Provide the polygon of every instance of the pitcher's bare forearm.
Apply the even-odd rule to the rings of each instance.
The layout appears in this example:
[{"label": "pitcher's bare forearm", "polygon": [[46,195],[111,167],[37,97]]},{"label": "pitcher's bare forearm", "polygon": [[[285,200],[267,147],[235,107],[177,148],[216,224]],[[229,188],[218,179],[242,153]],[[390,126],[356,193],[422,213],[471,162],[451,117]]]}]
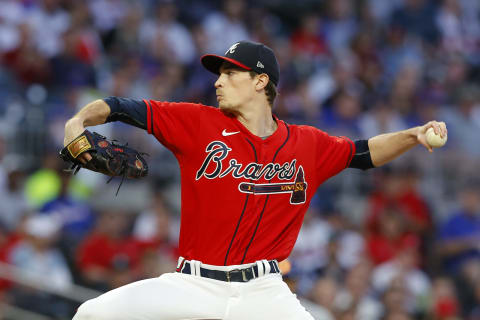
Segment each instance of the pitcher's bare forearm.
[{"label": "pitcher's bare forearm", "polygon": [[74,116],[66,122],[65,126],[65,130],[64,145],[66,145],[82,133],[85,129],[85,127],[97,125],[102,124],[106,122],[107,118],[110,114],[110,107],[103,100],[99,99],[92,102],[88,104],[84,107]]},{"label": "pitcher's bare forearm", "polygon": [[420,127],[415,127],[406,130],[390,133],[383,134],[370,138],[368,141],[372,162],[375,167],[377,167],[387,163],[393,160],[419,143],[417,137]]},{"label": "pitcher's bare forearm", "polygon": [[373,137],[368,140],[368,144],[373,165],[377,167],[387,163],[393,160],[413,147],[419,144],[424,146],[429,152],[433,152],[432,146],[427,143],[426,137],[426,133],[429,128],[433,128],[435,133],[441,137],[446,137],[447,133],[446,123],[433,120],[422,126],[414,127],[406,130],[390,133],[383,134]]}]

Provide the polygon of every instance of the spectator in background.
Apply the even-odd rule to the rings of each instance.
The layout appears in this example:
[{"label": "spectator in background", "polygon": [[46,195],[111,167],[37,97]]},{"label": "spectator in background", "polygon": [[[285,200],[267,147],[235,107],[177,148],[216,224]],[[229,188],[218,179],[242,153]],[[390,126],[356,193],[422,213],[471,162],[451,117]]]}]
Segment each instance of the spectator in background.
[{"label": "spectator in background", "polygon": [[63,40],[65,44],[65,48],[62,53],[55,56],[50,60],[51,71],[55,76],[51,84],[58,88],[77,87],[96,87],[96,82],[95,71],[93,67],[93,61],[89,56],[84,54],[85,43],[84,34],[79,30],[70,29],[64,33]]},{"label": "spectator in background", "polygon": [[311,207],[306,214],[295,245],[290,257],[292,264],[292,269],[299,274],[297,288],[297,292],[304,294],[311,289],[317,275],[317,271],[328,263],[328,258],[326,250],[330,236],[334,231],[332,227],[326,220],[321,218],[317,208]]},{"label": "spectator in background", "polygon": [[449,124],[449,138],[452,145],[457,151],[458,155],[480,156],[480,144],[478,144],[478,132],[480,129],[480,122],[477,118],[476,115],[479,111],[480,92],[477,86],[473,84],[466,84],[456,91],[457,92],[455,104],[444,109],[441,115]]},{"label": "spectator in background", "polygon": [[456,292],[455,286],[451,279],[447,277],[436,277],[432,282],[431,307],[431,318],[437,320],[458,319],[460,311],[460,307]]},{"label": "spectator in background", "polygon": [[378,171],[378,175],[375,176],[375,180],[376,190],[369,195],[368,201],[366,225],[368,233],[374,235],[379,233],[378,225],[381,214],[386,213],[385,208],[391,207],[403,214],[403,219],[405,223],[405,230],[402,232],[411,232],[421,237],[428,233],[432,226],[429,208],[421,195],[417,190],[417,185],[418,175],[416,171],[413,167],[404,167],[400,168],[390,167],[386,167],[382,170]]},{"label": "spectator in background", "polygon": [[387,320],[412,320],[415,319],[411,317],[408,313],[404,312],[391,312],[393,313],[389,313],[382,319]]},{"label": "spectator in background", "polygon": [[135,280],[133,271],[138,261],[138,250],[135,242],[130,236],[127,229],[129,222],[129,218],[126,213],[117,210],[115,211],[101,211],[97,219],[94,230],[88,235],[83,240],[77,248],[76,260],[79,271],[84,284],[90,287],[105,291]]},{"label": "spectator in background", "polygon": [[368,28],[361,31],[353,38],[351,45],[352,52],[355,56],[358,63],[358,77],[362,84],[364,91],[362,94],[362,100],[365,105],[366,109],[369,109],[379,93],[383,92],[382,73],[382,67],[380,61],[380,54],[376,45],[375,33]]},{"label": "spectator in background", "polygon": [[319,276],[323,277],[328,276],[335,278],[340,277],[343,273],[357,264],[360,260],[363,254],[364,246],[363,237],[358,233],[350,228],[344,217],[339,213],[328,208],[324,212],[320,213],[319,208],[312,206],[309,210],[306,215],[296,243],[290,256],[293,272],[297,274],[299,279],[296,290],[301,294],[307,294],[311,289],[314,283]]},{"label": "spectator in background", "polygon": [[357,226],[348,219],[345,213],[340,212],[336,212],[328,217],[328,221],[335,231],[336,235],[331,237],[331,241],[338,243],[333,247],[338,249],[335,252],[335,259],[338,260],[339,265],[345,270],[349,270],[361,262],[365,255],[365,243],[364,236],[357,230]]},{"label": "spectator in background", "polygon": [[404,0],[393,0],[389,1],[379,0],[367,0],[369,10],[375,21],[378,25],[384,26],[389,20],[393,11],[394,11],[402,4]]},{"label": "spectator in background", "polygon": [[171,0],[160,0],[156,5],[154,19],[148,19],[143,22],[140,28],[140,44],[145,47],[150,47],[156,42],[160,42],[163,44],[161,52],[164,54],[164,62],[167,64],[173,61],[187,65],[191,63],[194,58],[196,53],[192,37],[188,29],[182,24],[177,21],[178,13],[177,5]]},{"label": "spectator in background", "polygon": [[22,23],[24,18],[24,12],[22,4],[15,0],[5,0],[0,2],[0,55],[5,52],[10,51],[14,49],[19,45],[20,37],[20,33],[18,29],[18,25]]},{"label": "spectator in background", "polygon": [[[18,232],[13,232],[9,230],[2,224],[0,224],[0,263],[5,264],[9,263],[9,258],[11,251],[17,244],[22,239],[22,235]],[[6,291],[12,287],[12,282],[8,279],[0,278],[0,301],[5,301],[5,297]]]},{"label": "spectator in background", "polygon": [[145,44],[141,44],[140,35],[141,25],[151,22],[150,20],[143,21],[146,19],[146,12],[149,10],[139,4],[133,4],[122,18],[122,22],[118,26],[114,34],[112,42],[109,47],[108,53],[113,63],[118,64],[125,55],[133,56],[132,55],[137,56],[140,51],[143,54],[149,47],[141,47]]},{"label": "spectator in background", "polygon": [[405,320],[410,320],[410,312],[408,305],[408,301],[409,293],[407,289],[401,279],[396,279],[392,281],[388,287],[381,295],[381,301],[383,305],[383,319],[398,320],[396,319]]},{"label": "spectator in background", "polygon": [[35,46],[44,57],[50,58],[59,54],[64,50],[64,44],[67,48],[69,46],[62,41],[63,34],[69,29],[71,21],[71,17],[61,6],[61,0],[42,0],[36,2],[34,6],[28,11],[28,19],[26,20],[29,25],[30,29],[33,34],[31,40],[34,42]]},{"label": "spectator in background", "polygon": [[480,280],[480,259],[473,259],[468,261],[463,264],[459,274],[454,277],[461,307],[461,315],[464,317],[469,317],[478,305],[478,283]]},{"label": "spectator in background", "polygon": [[447,272],[453,276],[456,284],[460,303],[462,316],[467,317],[472,313],[478,302],[476,295],[476,285],[480,280],[480,200],[478,196],[480,189],[479,181],[471,180],[464,183],[458,195],[460,207],[451,213],[449,217],[440,228],[439,233],[439,252],[443,260],[443,266]]},{"label": "spectator in background", "polygon": [[310,297],[311,301],[320,306],[331,315],[326,317],[325,316],[325,320],[335,319],[336,311],[334,302],[338,291],[338,284],[335,279],[328,277],[322,277],[317,280],[314,285],[310,293]]},{"label": "spectator in background", "polygon": [[76,43],[74,43],[77,58],[83,62],[91,65],[96,63],[100,56],[102,49],[101,39],[100,38],[97,31],[91,25],[91,16],[87,4],[83,2],[71,2],[71,24],[69,31],[75,33],[77,38]]},{"label": "spectator in background", "polygon": [[321,19],[319,15],[315,13],[309,13],[302,17],[301,19],[299,28],[293,32],[290,38],[292,53],[297,59],[306,64],[306,68],[315,66],[310,64],[319,60],[325,59],[328,54],[328,50],[324,36],[320,32]]},{"label": "spectator in background", "polygon": [[53,199],[57,196],[60,189],[61,183],[58,173],[61,169],[60,158],[59,160],[57,152],[46,152],[41,160],[41,167],[28,176],[25,181],[24,192],[29,206],[35,209],[41,208],[45,203]]},{"label": "spectator in background", "polygon": [[160,101],[164,101],[169,100],[178,101],[182,92],[184,91],[184,76],[185,70],[182,64],[171,63],[166,65],[164,69],[153,78],[150,83],[150,89],[152,98]]},{"label": "spectator in background", "polygon": [[99,33],[101,37],[104,48],[110,53],[110,47],[113,41],[116,30],[118,26],[129,10],[129,6],[125,0],[98,0],[94,1],[89,1],[88,4],[95,28]]},{"label": "spectator in background", "polygon": [[177,254],[177,244],[179,225],[179,221],[175,221],[172,214],[165,203],[162,193],[160,191],[152,197],[153,202],[150,208],[140,214],[135,221],[132,233],[133,238],[137,241],[141,256],[151,251],[161,251],[164,257],[172,261],[176,262]]},{"label": "spectator in background", "polygon": [[134,96],[141,94],[151,95],[148,81],[161,71],[155,63],[155,66],[149,65],[151,74],[147,75],[142,73],[142,62],[137,56],[133,55],[120,58],[121,64],[116,71],[112,73],[110,81],[107,89],[110,93],[121,96],[127,96],[131,95]]},{"label": "spectator in background", "polygon": [[359,137],[359,132],[358,121],[361,110],[360,92],[350,89],[342,90],[333,97],[331,105],[327,105],[323,110],[320,117],[319,126],[335,135],[339,135],[341,133],[353,137]]},{"label": "spectator in background", "polygon": [[379,320],[382,313],[382,306],[375,298],[371,289],[370,284],[372,265],[368,260],[364,259],[348,271],[343,287],[339,291],[335,298],[335,305],[337,310],[342,314],[351,313],[351,319],[360,320]]},{"label": "spectator in background", "polygon": [[400,208],[391,206],[393,207],[385,207],[379,214],[375,231],[371,232],[367,239],[367,247],[369,256],[375,264],[380,264],[389,261],[394,258],[398,251],[413,245],[417,245],[419,241],[419,237],[408,231],[407,227],[405,214]]},{"label": "spectator in background", "polygon": [[397,283],[401,283],[405,291],[404,296],[406,311],[412,314],[425,314],[427,306],[422,302],[427,299],[430,294],[430,281],[427,275],[419,269],[419,249],[418,244],[412,244],[409,246],[397,251],[393,259],[375,267],[372,274],[372,285],[376,293],[388,295],[389,288]]},{"label": "spectator in background", "polygon": [[176,261],[173,260],[171,254],[167,252],[160,250],[144,250],[140,258],[139,265],[135,273],[136,280],[140,280],[159,277],[162,274],[170,272],[176,268]]},{"label": "spectator in background", "polygon": [[368,111],[363,113],[360,117],[359,122],[360,136],[363,137],[380,134],[382,132],[391,132],[405,129],[407,126],[404,120],[401,116],[398,111],[391,107],[384,98],[378,98],[370,107]]},{"label": "spectator in background", "polygon": [[480,280],[477,280],[474,285],[474,290],[475,304],[473,310],[471,310],[469,314],[467,319],[470,320],[475,320],[480,318]]},{"label": "spectator in background", "polygon": [[35,46],[33,42],[33,32],[29,26],[25,23],[18,26],[18,44],[5,52],[2,58],[2,63],[6,65],[10,70],[22,84],[26,85],[34,83],[38,83],[47,84],[51,79],[51,70],[48,60]]},{"label": "spectator in background", "polygon": [[[309,114],[315,121],[314,125],[332,127],[335,125],[323,122],[321,120],[327,120],[333,111],[331,110],[336,98],[342,93],[346,93],[352,95],[356,95],[360,93],[362,89],[362,84],[358,78],[358,70],[357,57],[350,52],[344,52],[336,54],[330,68],[321,68],[311,75],[308,81],[307,89],[308,96],[311,101],[317,105],[317,111]],[[306,121],[313,120],[307,118]]]},{"label": "spectator in background", "polygon": [[227,0],[222,2],[222,11],[215,11],[210,14],[204,19],[203,24],[208,40],[208,44],[207,51],[219,54],[223,52],[226,43],[234,43],[240,40],[249,40],[250,38],[245,22],[246,0]]},{"label": "spectator in background", "polygon": [[405,0],[404,5],[393,12],[391,19],[391,24],[406,31],[409,36],[417,37],[425,42],[423,43],[434,45],[439,39],[439,35],[437,27],[434,20],[435,19],[436,7],[428,0]]},{"label": "spectator in background", "polygon": [[21,159],[10,155],[4,162],[6,166],[7,175],[4,188],[0,188],[0,224],[4,225],[9,231],[15,231],[19,226],[21,220],[29,212],[29,207],[23,189],[23,185],[26,173],[21,167]]},{"label": "spectator in background", "polygon": [[479,195],[480,191],[480,182],[471,180],[465,183],[462,188],[458,192],[459,208],[449,214],[448,219],[440,226],[438,236],[439,251],[443,259],[443,266],[448,273],[457,274],[461,269],[463,264],[471,260],[480,260],[480,199]]},{"label": "spectator in background", "polygon": [[[10,250],[9,260],[13,265],[20,269],[23,279],[37,283],[52,290],[61,292],[69,289],[73,283],[70,271],[64,258],[55,245],[61,225],[54,217],[43,215],[34,215],[26,219],[24,226],[25,238],[20,241]],[[29,310],[39,312],[46,315],[59,317],[65,317],[69,315],[69,306],[62,300],[43,292],[17,285],[13,291],[13,296],[17,305]]]},{"label": "spectator in background", "polygon": [[388,103],[389,107],[393,108],[405,118],[408,120],[407,125],[418,125],[411,120],[415,118],[416,108],[416,98],[418,85],[423,75],[418,61],[408,61],[398,69],[398,73],[395,76],[389,97]]},{"label": "spectator in background", "polygon": [[340,244],[341,236],[341,231],[335,231],[329,236],[328,243],[325,249],[325,253],[327,257],[327,263],[316,272],[322,277],[329,277],[335,280],[340,283],[345,277],[346,269],[341,263],[339,259],[339,254],[341,243]]},{"label": "spectator in background", "polygon": [[380,50],[380,59],[383,69],[383,81],[385,81],[388,86],[395,78],[399,72],[405,65],[414,63],[419,66],[421,66],[424,58],[424,53],[422,50],[421,44],[408,39],[405,30],[397,26],[393,25],[388,27],[385,33],[385,40]]},{"label": "spectator in background", "polygon": [[337,0],[327,2],[328,9],[327,7],[328,16],[325,22],[323,33],[325,34],[330,52],[337,54],[347,49],[355,33],[357,25],[353,15],[354,13],[354,2],[351,0]]},{"label": "spectator in background", "polygon": [[[212,101],[214,96],[214,92],[211,86],[208,85],[208,79],[214,80],[214,76],[194,60],[191,64],[187,66],[188,72],[185,78],[185,100],[194,102],[199,101]],[[203,25],[199,24],[192,27],[192,38],[197,56],[204,52],[207,52],[208,41],[208,37]]]},{"label": "spectator in background", "polygon": [[[439,97],[440,103],[446,110],[439,110],[437,114],[443,118],[447,115],[450,108],[457,109],[455,106],[458,104],[459,93],[469,80],[469,66],[460,52],[455,54],[449,54],[442,56],[442,65],[437,65],[436,69],[441,71],[440,76],[434,78],[436,82],[433,82],[434,90],[435,94]],[[453,145],[449,146],[453,148]]]},{"label": "spectator in background", "polygon": [[335,279],[340,282],[339,283],[343,281],[346,272],[359,263],[364,255],[365,251],[364,237],[353,229],[342,214],[338,212],[329,216],[328,217],[328,221],[333,229],[328,240],[327,246],[325,249],[327,257],[327,263],[317,271],[318,275],[325,277],[326,275]]},{"label": "spectator in background", "polygon": [[55,218],[60,224],[61,228],[59,245],[63,253],[66,257],[70,265],[74,268],[74,263],[75,249],[90,230],[94,223],[94,216],[92,210],[86,203],[74,198],[69,189],[72,185],[71,181],[73,176],[70,172],[61,171],[59,175],[61,183],[59,194],[53,199],[42,206],[39,214],[47,215]]},{"label": "spectator in background", "polygon": [[468,57],[478,52],[478,42],[480,38],[480,23],[478,17],[480,6],[474,1],[450,0],[444,0],[435,17],[437,26],[442,36],[442,48],[447,52],[453,52],[465,54]]}]

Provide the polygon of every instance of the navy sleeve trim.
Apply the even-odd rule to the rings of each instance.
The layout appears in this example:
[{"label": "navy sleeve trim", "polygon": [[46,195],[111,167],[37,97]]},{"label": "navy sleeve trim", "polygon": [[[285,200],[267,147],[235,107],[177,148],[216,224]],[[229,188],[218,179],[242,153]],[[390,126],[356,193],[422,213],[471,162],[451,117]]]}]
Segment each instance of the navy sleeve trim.
[{"label": "navy sleeve trim", "polygon": [[348,167],[351,168],[355,168],[365,170],[372,168],[374,168],[374,166],[371,159],[370,151],[368,145],[368,140],[356,140],[355,143],[356,151]]},{"label": "navy sleeve trim", "polygon": [[109,116],[107,118],[106,122],[110,122],[119,121],[138,127],[145,130],[147,129],[147,112],[146,105],[144,101],[125,98],[115,97],[112,96],[104,99],[104,100],[109,106],[111,111]]}]

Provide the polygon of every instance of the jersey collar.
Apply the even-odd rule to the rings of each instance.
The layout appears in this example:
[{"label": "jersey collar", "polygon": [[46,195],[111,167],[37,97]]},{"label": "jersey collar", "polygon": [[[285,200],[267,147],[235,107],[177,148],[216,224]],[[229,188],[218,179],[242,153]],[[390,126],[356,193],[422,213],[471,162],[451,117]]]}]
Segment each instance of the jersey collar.
[{"label": "jersey collar", "polygon": [[277,128],[273,134],[268,137],[264,139],[252,133],[236,118],[231,118],[235,124],[239,129],[243,133],[255,144],[275,144],[278,142],[283,142],[287,135],[286,123],[284,121],[280,120],[274,115],[272,115],[277,124]]}]

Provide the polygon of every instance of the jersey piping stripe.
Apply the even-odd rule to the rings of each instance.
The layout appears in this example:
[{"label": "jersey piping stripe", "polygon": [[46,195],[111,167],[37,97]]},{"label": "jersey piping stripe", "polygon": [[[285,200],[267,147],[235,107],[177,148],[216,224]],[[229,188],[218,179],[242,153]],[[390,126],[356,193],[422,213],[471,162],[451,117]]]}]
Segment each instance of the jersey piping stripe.
[{"label": "jersey piping stripe", "polygon": [[[247,206],[248,201],[250,194],[247,194],[246,199],[244,205],[244,207],[237,223],[237,225],[233,235],[224,260],[224,265],[227,265],[227,261],[229,253],[235,238],[241,222]],[[252,143],[247,139],[246,138],[247,141],[251,146],[254,152],[255,160],[255,162],[258,162],[256,151]],[[253,182],[253,180],[250,180],[250,182]]]},{"label": "jersey piping stripe", "polygon": [[224,264],[226,266],[229,253],[235,238],[240,225],[242,219],[247,205],[250,194],[247,194],[246,197],[244,204],[244,206],[241,214],[237,223],[237,225],[233,235],[230,243],[225,257]]},{"label": "jersey piping stripe", "polygon": [[154,120],[153,112],[153,108],[151,106],[149,101],[145,100],[144,100],[146,103],[147,104],[150,115],[150,126],[149,130],[152,135],[156,135],[154,133],[154,125],[153,118]]},{"label": "jersey piping stripe", "polygon": [[351,139],[347,138],[345,139],[349,139],[348,140],[350,147],[350,155],[348,159],[347,158],[347,163],[345,167],[346,169],[349,166],[352,160],[354,155],[354,150],[353,152],[354,145]]},{"label": "jersey piping stripe", "polygon": [[254,231],[252,235],[251,239],[248,244],[246,248],[240,264],[243,264],[247,253],[249,248],[252,243],[259,226],[261,220],[264,212],[270,195],[267,195],[266,200],[265,198],[264,206],[261,212],[258,220]]},{"label": "jersey piping stripe", "polygon": [[[242,260],[240,264],[243,264],[247,253],[249,248],[253,241],[259,226],[269,198],[268,194],[265,200],[264,206],[257,222],[257,224],[253,233],[250,241],[245,250]],[[287,136],[285,140],[282,145],[278,148],[273,158],[272,162],[273,164],[279,152],[285,145],[289,139],[290,133],[290,131],[287,123],[283,121],[286,127],[287,131]],[[268,180],[271,181],[271,180],[272,179]]]}]

